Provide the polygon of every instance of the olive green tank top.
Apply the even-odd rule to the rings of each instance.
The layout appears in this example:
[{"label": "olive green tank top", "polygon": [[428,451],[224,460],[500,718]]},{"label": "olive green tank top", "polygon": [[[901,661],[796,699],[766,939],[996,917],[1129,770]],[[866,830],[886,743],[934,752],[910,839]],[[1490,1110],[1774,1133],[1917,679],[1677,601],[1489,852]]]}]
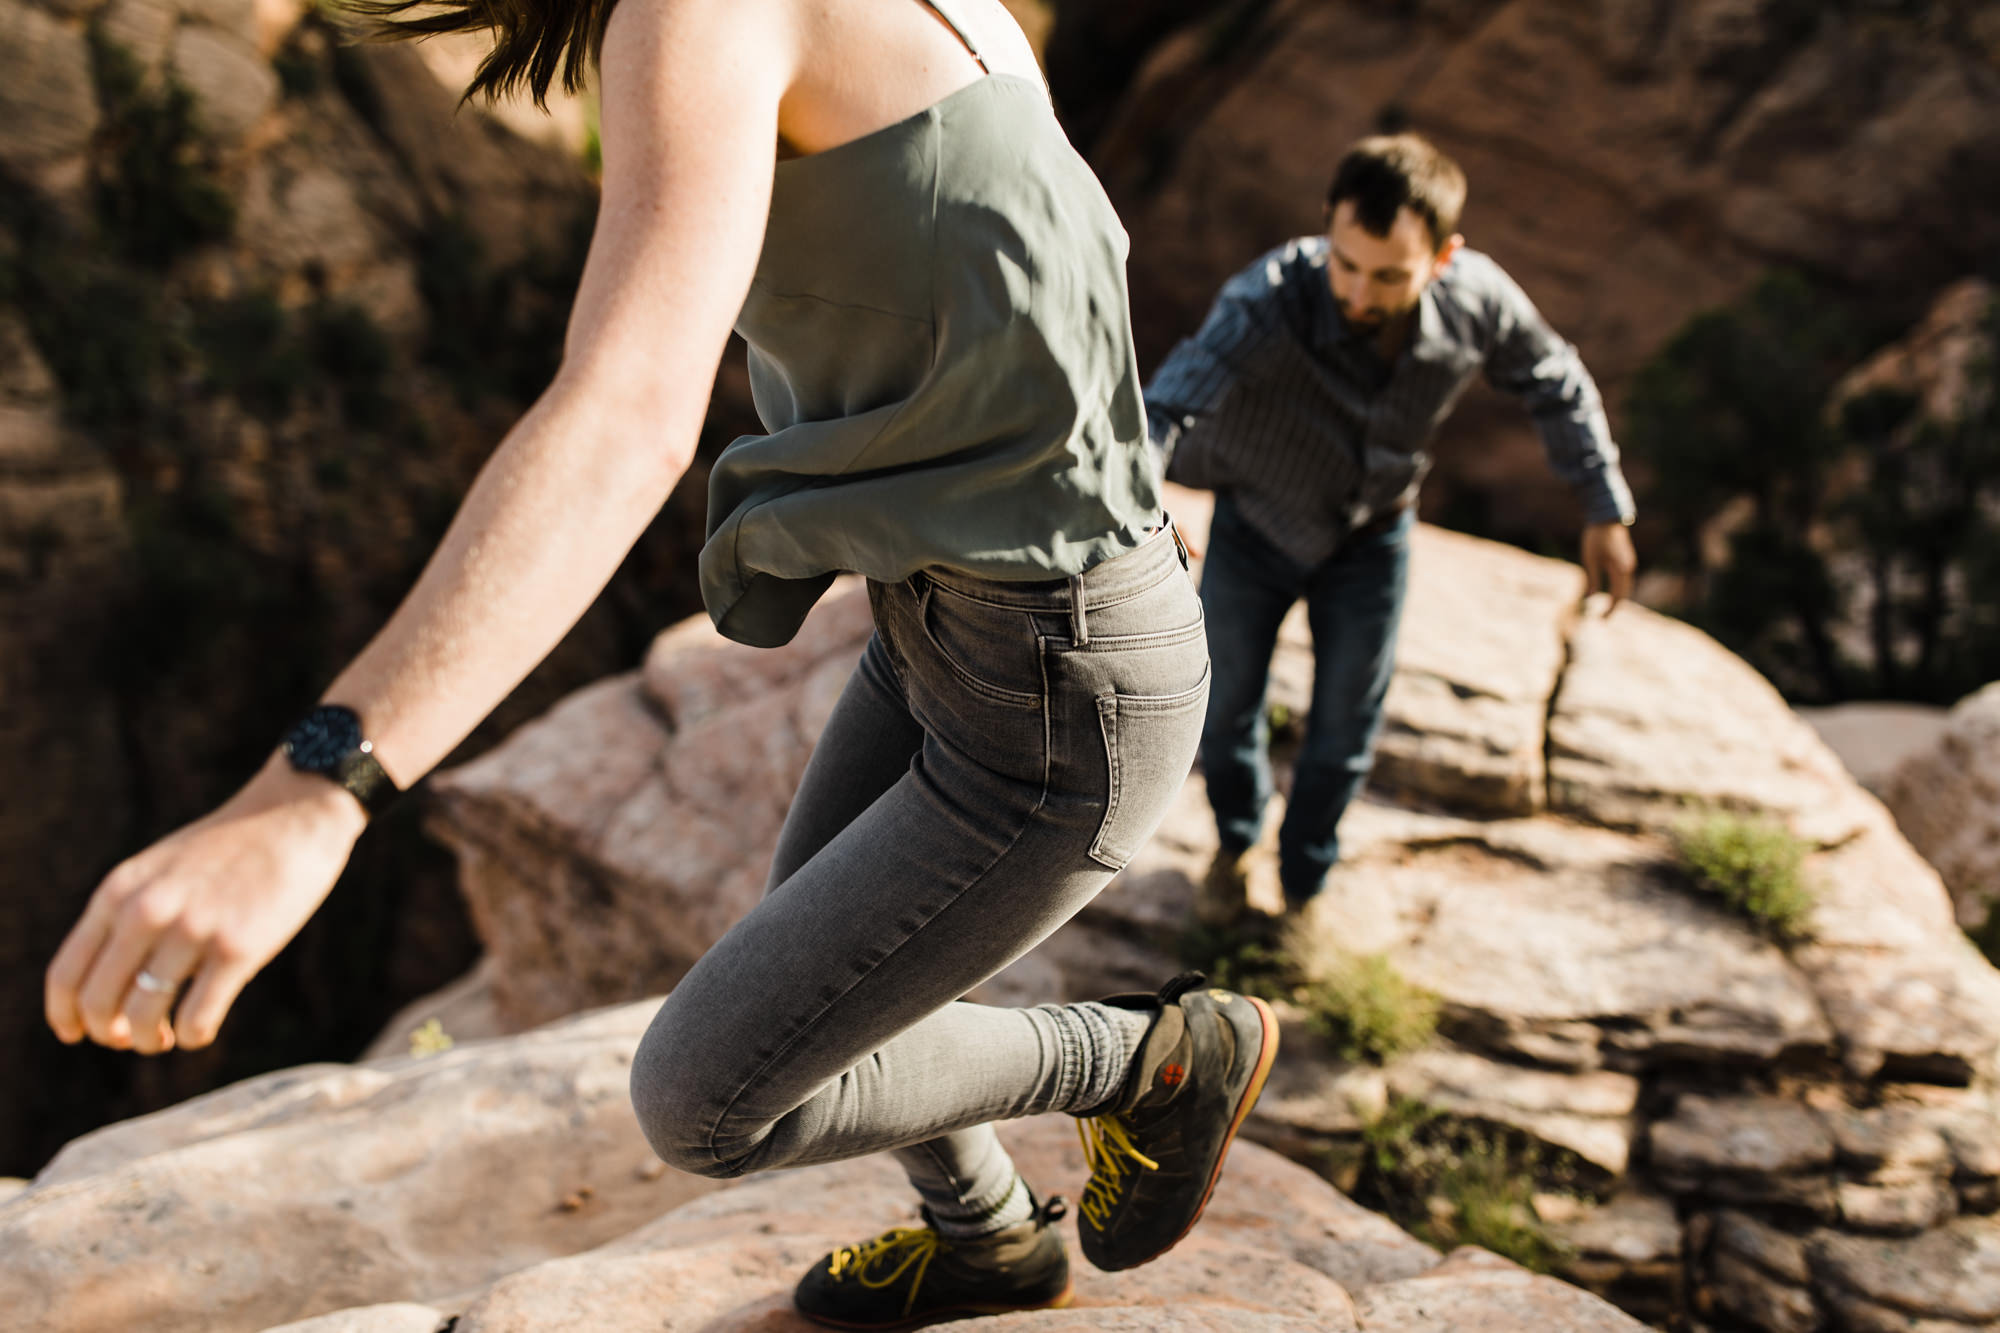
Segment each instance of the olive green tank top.
[{"label": "olive green tank top", "polygon": [[[1161,516],[1155,466],[1149,458],[1125,281],[1127,237],[1093,173],[1066,141],[1039,80],[991,73],[908,119],[824,152],[779,162],[760,264],[736,327],[747,342],[754,402],[768,434],[736,439],[713,466],[700,580],[708,611],[723,635],[759,647],[787,643],[839,571],[892,582],[933,566],[1011,582],[1073,575],[1136,545]],[[932,3],[978,58],[978,49],[945,0]]]}]

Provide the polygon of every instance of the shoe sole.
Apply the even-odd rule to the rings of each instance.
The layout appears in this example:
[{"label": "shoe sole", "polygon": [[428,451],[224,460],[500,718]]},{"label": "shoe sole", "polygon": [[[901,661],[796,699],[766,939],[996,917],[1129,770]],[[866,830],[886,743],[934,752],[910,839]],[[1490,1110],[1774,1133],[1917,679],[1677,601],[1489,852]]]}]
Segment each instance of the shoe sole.
[{"label": "shoe sole", "polygon": [[1189,1235],[1201,1218],[1222,1172],[1228,1154],[1239,1131],[1259,1097],[1275,1061],[1279,1039],[1278,1028],[1274,1013],[1264,1001],[1254,996],[1244,996],[1255,1007],[1260,1017],[1263,1041],[1257,1065],[1239,1100],[1201,1199],[1187,1225],[1162,1248],[1119,1269],[1106,1271],[1124,1271],[1142,1266],[1164,1256]]},{"label": "shoe sole", "polygon": [[820,1326],[845,1330],[863,1330],[869,1333],[901,1333],[939,1323],[977,1316],[996,1316],[1014,1313],[1067,1308],[1072,1304],[1074,1297],[1073,1282],[1051,1300],[1027,1304],[971,1304],[949,1307],[893,1323],[858,1323],[842,1321],[810,1313],[794,1306],[794,1311],[810,1322]]}]

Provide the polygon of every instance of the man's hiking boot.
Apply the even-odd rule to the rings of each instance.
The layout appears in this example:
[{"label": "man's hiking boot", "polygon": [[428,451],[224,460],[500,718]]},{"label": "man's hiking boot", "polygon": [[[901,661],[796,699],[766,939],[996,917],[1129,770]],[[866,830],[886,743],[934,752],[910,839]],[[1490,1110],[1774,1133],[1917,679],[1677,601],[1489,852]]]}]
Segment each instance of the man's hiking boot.
[{"label": "man's hiking boot", "polygon": [[1254,848],[1235,852],[1225,848],[1218,850],[1197,890],[1195,904],[1195,917],[1198,924],[1211,929],[1226,929],[1233,926],[1249,912],[1248,895],[1249,875]]},{"label": "man's hiking boot", "polygon": [[1143,1264],[1166,1252],[1192,1229],[1207,1203],[1230,1145],[1264,1086],[1279,1044],[1275,1017],[1263,1001],[1221,989],[1206,988],[1203,973],[1190,972],[1173,979],[1156,996],[1120,994],[1102,1002],[1117,1007],[1155,1010],[1155,1018],[1137,1051],[1123,1092],[1101,1114],[1078,1121],[1090,1174],[1079,1210],[1079,1232],[1084,1255],[1100,1270],[1122,1270]]},{"label": "man's hiking boot", "polygon": [[798,1311],[813,1322],[839,1329],[901,1330],[959,1318],[1068,1306],[1072,1296],[1066,1248],[1055,1223],[1067,1212],[1063,1199],[1056,1197],[1038,1205],[1028,1220],[977,1240],[955,1241],[940,1235],[932,1226],[896,1228],[859,1245],[837,1249],[814,1266],[799,1283],[793,1300]]}]

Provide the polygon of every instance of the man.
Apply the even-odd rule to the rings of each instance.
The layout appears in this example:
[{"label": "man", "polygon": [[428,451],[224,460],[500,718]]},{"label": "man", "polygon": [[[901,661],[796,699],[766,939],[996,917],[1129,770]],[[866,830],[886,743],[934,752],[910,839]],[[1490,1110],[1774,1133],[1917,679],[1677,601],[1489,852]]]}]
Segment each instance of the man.
[{"label": "man", "polygon": [[1613,607],[1629,593],[1636,563],[1627,528],[1635,513],[1595,386],[1573,348],[1551,331],[1519,287],[1487,256],[1467,249],[1456,229],[1467,191],[1463,171],[1424,139],[1409,134],[1363,140],[1340,160],[1328,195],[1327,234],[1292,241],[1258,260],[1226,283],[1198,333],[1178,344],[1146,389],[1149,423],[1171,480],[1218,493],[1201,588],[1214,676],[1200,753],[1222,843],[1197,907],[1204,923],[1226,925],[1244,911],[1247,864],[1272,787],[1265,708],[1270,662],[1280,624],[1294,603],[1305,600],[1317,658],[1310,717],[1279,842],[1279,879],[1289,908],[1316,895],[1339,853],[1337,822],[1367,775],[1392,669],[1416,494],[1430,463],[1424,446],[1476,373],[1521,399],[1535,418],[1553,470],[1576,490],[1586,515],[1581,557],[1592,589],[1607,586]]}]

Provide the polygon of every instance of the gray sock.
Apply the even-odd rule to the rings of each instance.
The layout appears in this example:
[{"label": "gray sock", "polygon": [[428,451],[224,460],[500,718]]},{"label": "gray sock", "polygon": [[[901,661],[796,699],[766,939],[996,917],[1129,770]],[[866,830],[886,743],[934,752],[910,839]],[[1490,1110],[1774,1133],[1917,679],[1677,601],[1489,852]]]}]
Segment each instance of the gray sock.
[{"label": "gray sock", "polygon": [[1126,1080],[1132,1058],[1152,1021],[1151,1013],[1087,1002],[1064,1006],[1042,1006],[1040,1010],[1053,1020],[1061,1039],[1064,1060],[1063,1095],[1059,1103],[1051,1108],[1082,1116],[1093,1114],[1120,1093]]}]

